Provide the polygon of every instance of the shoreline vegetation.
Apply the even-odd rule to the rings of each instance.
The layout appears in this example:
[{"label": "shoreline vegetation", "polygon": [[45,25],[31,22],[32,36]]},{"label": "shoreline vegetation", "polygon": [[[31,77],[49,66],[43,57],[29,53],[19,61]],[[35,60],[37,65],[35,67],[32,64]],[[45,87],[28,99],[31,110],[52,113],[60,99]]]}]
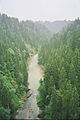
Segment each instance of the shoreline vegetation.
[{"label": "shoreline vegetation", "polygon": [[61,120],[65,119],[69,120],[70,119],[80,119],[80,20],[78,19],[76,20],[75,20],[73,24],[72,24],[64,31],[60,33],[53,35],[52,39],[47,43],[43,44],[39,52],[39,63],[43,65],[44,67],[44,76],[43,80],[40,80],[39,94],[37,97],[37,103],[39,107],[42,111],[39,115],[39,118],[42,119],[46,120],[49,119],[51,120],[52,119],[58,120],[63,119]]},{"label": "shoreline vegetation", "polygon": [[[52,119],[80,119],[80,20],[79,18],[72,22],[70,21],[59,21],[55,22],[56,26],[55,27],[54,22],[43,22],[23,21],[19,22],[19,20],[15,18],[11,17],[8,17],[8,16],[4,14],[0,14],[0,119],[3,120],[6,118],[7,120],[14,119],[18,111],[19,113],[22,107],[23,107],[24,103],[24,102],[29,99],[26,97],[31,97],[29,104],[30,105],[34,99],[34,109],[36,105],[36,113],[32,114],[33,118],[35,118],[38,110],[40,111],[39,118],[42,119],[46,120],[47,118]],[[25,94],[27,93],[25,92],[29,91],[29,84],[28,77],[29,65],[32,58],[33,67],[33,71],[30,75],[31,82],[30,85],[33,81],[32,88],[33,92],[36,91],[36,94],[32,95],[32,92],[29,96]],[[37,88],[39,84],[38,85],[39,79],[37,78],[41,78],[42,76],[42,79],[40,79],[40,84],[39,88]],[[60,31],[56,32],[55,29],[56,27],[58,31],[59,24],[60,26]],[[37,97],[37,105],[36,102],[36,98],[37,92],[39,93]],[[35,99],[32,98],[33,95]],[[33,79],[33,75],[34,77],[34,82]],[[38,56],[38,60],[37,62],[37,58]],[[37,75],[33,74],[38,74],[38,77]],[[36,60],[36,65],[35,63]],[[31,72],[31,67],[30,70]]]},{"label": "shoreline vegetation", "polygon": [[[18,115],[21,110],[21,107],[22,109],[25,102],[26,100],[27,102],[28,97],[27,99],[27,94],[25,90],[24,91],[23,96],[21,97],[19,101],[20,105],[19,110],[18,108],[17,113]],[[31,60],[32,56],[33,56],[37,53],[35,52],[31,52],[30,54],[29,52],[28,63],[27,61],[29,67],[29,63]],[[26,84],[26,88],[29,89],[29,81],[28,83],[28,87]],[[28,68],[27,66],[27,70],[28,72]]]},{"label": "shoreline vegetation", "polygon": [[[33,54],[34,50],[32,52],[32,48],[36,49],[35,50],[39,47],[38,46],[42,44],[41,41],[44,40],[42,39],[47,40],[48,37],[49,39],[49,35],[45,27],[42,26],[44,25],[37,24],[33,22],[29,21],[25,21],[19,22],[19,20],[15,18],[8,17],[7,15],[3,14],[1,15],[0,13],[0,91],[0,119],[12,119],[15,117],[17,109],[18,109],[20,105],[19,100],[22,97],[23,93],[24,90],[27,85],[28,87],[28,75],[26,66],[28,67],[27,65],[29,54],[31,51]],[[27,43],[26,45],[25,47],[25,43]],[[5,100],[6,98],[6,102],[5,104]],[[33,29],[34,26],[34,31]],[[40,36],[42,37],[39,37]]]},{"label": "shoreline vegetation", "polygon": [[[38,91],[39,81],[41,77],[42,79],[42,70],[39,64],[38,65],[38,61],[37,57],[38,59],[38,54],[37,53],[32,55],[31,55],[28,64],[29,62],[28,67],[29,67],[28,74],[29,75],[28,80],[28,89],[30,90],[26,90],[28,91],[31,90],[30,91],[27,95],[26,101],[20,111],[16,117],[16,119],[22,119],[24,117],[26,119],[28,119],[29,114],[31,119],[37,118],[35,119],[37,119],[38,112],[40,111],[37,106],[37,104],[36,97],[38,93],[37,89]],[[27,117],[26,115],[27,113]],[[31,112],[32,111],[34,112]]]}]

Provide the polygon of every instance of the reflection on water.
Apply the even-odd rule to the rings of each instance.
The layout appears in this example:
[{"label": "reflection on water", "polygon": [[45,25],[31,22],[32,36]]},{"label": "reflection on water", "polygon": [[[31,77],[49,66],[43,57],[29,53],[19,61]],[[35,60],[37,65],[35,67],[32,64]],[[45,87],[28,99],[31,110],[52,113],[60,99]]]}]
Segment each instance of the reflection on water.
[{"label": "reflection on water", "polygon": [[20,112],[16,117],[18,119],[36,119],[39,111],[39,109],[37,105],[36,97],[38,93],[37,88],[38,90],[39,85],[39,81],[41,77],[42,79],[42,71],[39,65],[38,64],[38,54],[37,54],[33,56],[32,57],[29,63],[28,78],[29,86],[31,90],[28,92],[32,93],[31,97],[27,99],[23,107]]}]

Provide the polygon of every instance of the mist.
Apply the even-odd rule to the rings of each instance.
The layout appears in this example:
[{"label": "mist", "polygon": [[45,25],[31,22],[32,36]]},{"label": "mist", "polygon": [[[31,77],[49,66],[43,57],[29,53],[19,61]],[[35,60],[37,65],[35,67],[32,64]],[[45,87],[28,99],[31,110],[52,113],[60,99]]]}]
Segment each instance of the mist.
[{"label": "mist", "polygon": [[8,15],[9,16],[13,17],[17,17],[20,20],[32,20],[36,21],[39,20],[43,21],[48,20],[48,21],[63,20],[73,20],[78,17],[80,17],[80,0],[0,0],[0,13],[4,13]]}]

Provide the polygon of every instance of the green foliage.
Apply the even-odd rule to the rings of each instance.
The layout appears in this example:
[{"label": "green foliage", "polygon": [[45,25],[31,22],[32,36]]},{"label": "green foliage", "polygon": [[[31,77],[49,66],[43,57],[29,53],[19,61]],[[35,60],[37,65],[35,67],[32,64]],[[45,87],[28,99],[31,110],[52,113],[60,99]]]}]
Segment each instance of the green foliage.
[{"label": "green foliage", "polygon": [[[42,116],[39,116],[43,119],[56,119],[54,120],[63,119],[80,119],[80,20],[78,19],[64,31],[63,31],[60,33],[55,34],[51,40],[47,43],[42,45],[40,49],[39,50],[39,63],[44,65],[44,78],[42,82],[44,83],[44,85],[42,84],[40,85],[39,90],[38,105],[42,111]],[[44,106],[44,109],[41,108]],[[44,95],[45,97],[42,96]],[[41,89],[42,87],[42,91]]]},{"label": "green foliage", "polygon": [[39,87],[40,96],[37,96],[37,103],[41,110],[44,110],[44,107],[46,103],[46,100],[44,103],[45,97],[45,90],[44,83],[41,79],[40,81],[40,89]]},{"label": "green foliage", "polygon": [[14,55],[14,51],[10,48],[7,50],[13,55]]},{"label": "green foliage", "polygon": [[4,119],[5,120],[5,119],[9,120],[10,118],[10,110],[8,109],[3,108],[5,107],[0,107],[0,119],[3,120]]},{"label": "green foliage", "polygon": [[[25,21],[19,22],[18,19],[11,18],[6,15],[1,15],[0,13],[0,119],[13,119],[15,116],[20,104],[19,100],[23,94],[24,89],[28,86],[27,60],[29,55],[28,44],[32,47],[34,47],[37,51],[39,47],[39,63],[44,65],[44,79],[40,81],[39,94],[37,97],[37,103],[40,108],[43,112],[39,116],[43,119],[56,119],[54,120],[61,119],[80,119],[80,66],[80,20],[78,19],[64,31],[60,33],[54,34],[51,40],[49,41],[48,41],[52,34],[43,24],[39,22]],[[24,44],[27,43],[26,45]]]},{"label": "green foliage", "polygon": [[6,15],[0,15],[0,118],[1,120],[6,119],[13,119],[15,117],[17,109],[18,109],[20,104],[19,105],[19,100],[21,97],[23,93],[25,87],[27,87],[28,76],[27,69],[27,60],[29,55],[28,50],[28,49],[25,45],[23,41],[22,34],[19,30],[19,21],[16,19],[7,17]]},{"label": "green foliage", "polygon": [[[38,22],[26,21],[19,22],[18,19],[14,18],[11,18],[4,14],[0,15],[0,102],[1,106],[0,108],[3,107],[3,113],[0,113],[2,119],[3,119],[5,115],[7,119],[6,113],[7,114],[9,114],[9,116],[12,120],[16,114],[16,112],[19,107],[19,100],[23,94],[24,89],[28,86],[27,82],[28,80],[27,63],[28,58],[30,49],[29,51],[30,46],[35,49],[38,50],[38,46],[39,48],[43,43],[45,41],[49,39],[51,35],[49,31],[45,26]],[[11,112],[9,113],[6,112],[7,109]],[[6,103],[5,101],[6,99]],[[42,91],[42,88],[41,89]]]}]

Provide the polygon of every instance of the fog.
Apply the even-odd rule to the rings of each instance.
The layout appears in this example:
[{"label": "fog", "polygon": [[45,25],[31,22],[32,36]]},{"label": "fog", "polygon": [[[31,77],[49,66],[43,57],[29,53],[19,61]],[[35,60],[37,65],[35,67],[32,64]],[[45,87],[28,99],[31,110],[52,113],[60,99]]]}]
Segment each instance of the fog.
[{"label": "fog", "polygon": [[33,21],[40,20],[44,20],[42,21],[47,20],[51,21],[60,20],[66,20],[64,19],[68,20],[71,19],[69,20],[74,20],[75,18],[80,17],[80,0],[0,0],[0,13],[4,13],[8,15],[9,16],[11,16],[19,18],[19,20],[35,20]]}]

